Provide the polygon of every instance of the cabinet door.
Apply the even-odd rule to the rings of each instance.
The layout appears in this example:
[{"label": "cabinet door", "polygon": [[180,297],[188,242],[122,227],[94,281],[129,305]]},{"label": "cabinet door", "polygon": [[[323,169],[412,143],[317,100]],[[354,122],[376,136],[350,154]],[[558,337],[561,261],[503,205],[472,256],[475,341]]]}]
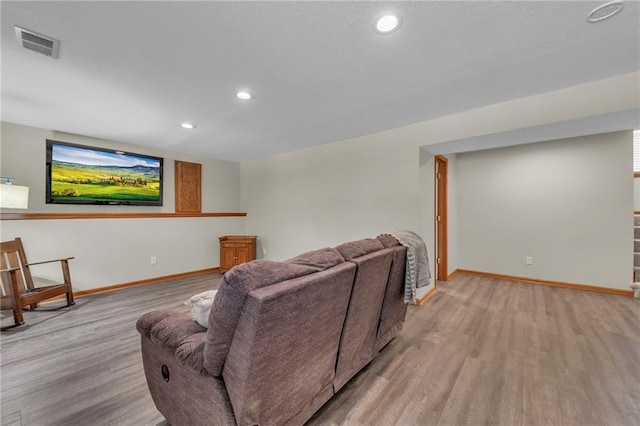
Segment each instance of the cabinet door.
[{"label": "cabinet door", "polygon": [[249,244],[242,244],[242,246],[237,248],[236,249],[236,265],[243,263],[249,262],[251,259],[250,260],[250,255]]},{"label": "cabinet door", "polygon": [[221,268],[225,270],[231,269],[232,267],[236,265],[236,249],[233,247],[227,247],[224,245],[221,250],[222,250],[222,257],[221,255],[222,263]]},{"label": "cabinet door", "polygon": [[175,161],[175,209],[176,213],[184,213],[201,212],[201,164],[178,161]]}]

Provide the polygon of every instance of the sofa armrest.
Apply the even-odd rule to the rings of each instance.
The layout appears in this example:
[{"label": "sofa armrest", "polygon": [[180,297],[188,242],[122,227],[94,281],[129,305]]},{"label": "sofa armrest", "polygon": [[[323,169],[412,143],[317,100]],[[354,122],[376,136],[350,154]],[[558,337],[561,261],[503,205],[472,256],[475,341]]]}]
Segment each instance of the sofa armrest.
[{"label": "sofa armrest", "polygon": [[155,311],[144,314],[137,322],[137,328],[140,333],[150,338],[151,341],[164,349],[169,349],[174,350],[186,339],[192,335],[198,333],[206,332],[206,328],[202,327],[192,319],[190,315],[185,313],[162,310],[160,311]]},{"label": "sofa armrest", "polygon": [[189,314],[166,310],[159,310],[146,313],[137,321],[136,327],[139,332],[160,348],[174,354],[180,363],[193,369],[204,376],[209,374],[203,366],[203,352],[207,329],[201,326],[193,320]]},{"label": "sofa armrest", "polygon": [[155,311],[149,312],[139,318],[136,324],[136,328],[140,334],[146,337],[150,338],[152,328],[160,321],[166,318],[175,314],[175,311],[163,310],[159,310]]}]

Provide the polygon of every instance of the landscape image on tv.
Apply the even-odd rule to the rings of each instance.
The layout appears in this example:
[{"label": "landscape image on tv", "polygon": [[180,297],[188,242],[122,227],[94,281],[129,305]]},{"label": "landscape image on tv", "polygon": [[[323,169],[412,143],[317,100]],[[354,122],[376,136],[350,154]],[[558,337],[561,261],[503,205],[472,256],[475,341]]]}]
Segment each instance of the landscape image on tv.
[{"label": "landscape image on tv", "polygon": [[47,140],[47,203],[102,204],[131,205],[162,205],[162,158],[90,147]]}]

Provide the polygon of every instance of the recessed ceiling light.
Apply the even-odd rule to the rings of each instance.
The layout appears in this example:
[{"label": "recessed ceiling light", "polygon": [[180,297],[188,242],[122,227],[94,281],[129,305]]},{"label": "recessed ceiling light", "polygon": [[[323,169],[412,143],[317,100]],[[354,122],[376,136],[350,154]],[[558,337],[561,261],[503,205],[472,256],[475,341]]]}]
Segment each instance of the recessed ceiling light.
[{"label": "recessed ceiling light", "polygon": [[601,5],[597,7],[589,13],[587,18],[589,22],[598,22],[613,16],[621,10],[624,6],[622,0],[616,0]]},{"label": "recessed ceiling light", "polygon": [[236,96],[240,99],[243,100],[249,100],[253,97],[252,96],[249,92],[245,91],[239,91]]},{"label": "recessed ceiling light", "polygon": [[194,124],[186,122],[182,122],[184,123],[181,123],[181,127],[187,129],[194,129],[196,126]]},{"label": "recessed ceiling light", "polygon": [[398,30],[402,22],[400,17],[398,15],[388,14],[379,18],[375,21],[374,28],[377,33],[382,34],[390,34]]}]

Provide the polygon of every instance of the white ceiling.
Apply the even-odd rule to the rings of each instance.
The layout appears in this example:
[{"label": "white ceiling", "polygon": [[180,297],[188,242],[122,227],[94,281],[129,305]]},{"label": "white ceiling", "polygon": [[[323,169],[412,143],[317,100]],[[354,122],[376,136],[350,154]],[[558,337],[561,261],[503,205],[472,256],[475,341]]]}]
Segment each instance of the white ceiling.
[{"label": "white ceiling", "polygon": [[[627,0],[622,11],[610,19],[593,25],[585,20],[589,11],[605,1],[461,2],[16,2],[1,1],[2,66],[2,121],[236,161],[253,159],[422,121],[506,100],[532,95],[640,70],[640,3]],[[56,60],[21,48],[14,34],[15,24],[61,40],[60,57]],[[373,32],[373,19],[388,10],[401,14],[404,26],[392,35],[382,36]],[[235,92],[246,87],[256,96],[251,102],[237,100]],[[187,131],[178,126],[183,121],[195,122],[197,129]]]}]

